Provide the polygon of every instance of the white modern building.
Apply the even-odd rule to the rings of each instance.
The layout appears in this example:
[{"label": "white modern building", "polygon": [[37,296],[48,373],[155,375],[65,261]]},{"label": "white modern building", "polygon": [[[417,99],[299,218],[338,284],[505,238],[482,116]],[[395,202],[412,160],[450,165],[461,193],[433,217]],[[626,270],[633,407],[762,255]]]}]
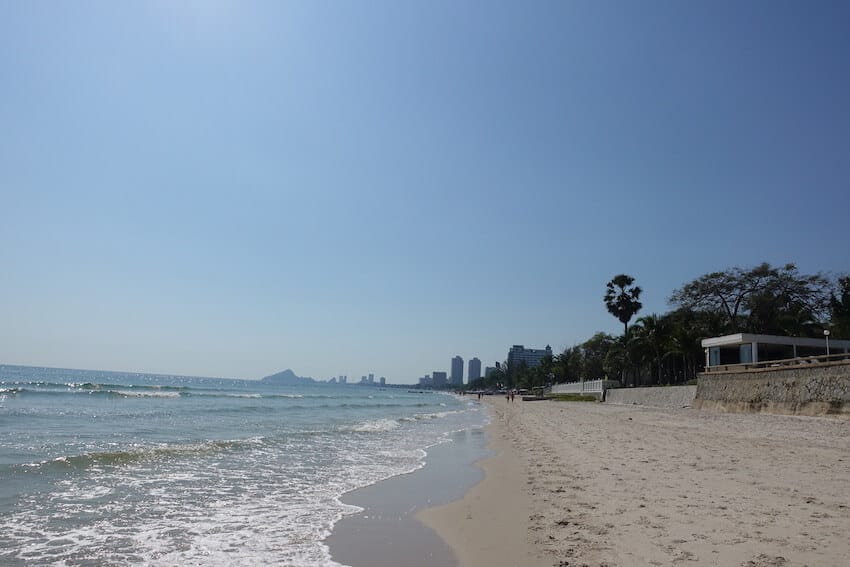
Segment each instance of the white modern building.
[{"label": "white modern building", "polygon": [[836,340],[826,335],[822,338],[808,338],[739,333],[718,337],[703,339],[701,344],[705,351],[707,369],[718,366],[738,364],[756,364],[760,362],[826,355],[829,349],[829,354],[841,354],[850,352],[850,340]]}]

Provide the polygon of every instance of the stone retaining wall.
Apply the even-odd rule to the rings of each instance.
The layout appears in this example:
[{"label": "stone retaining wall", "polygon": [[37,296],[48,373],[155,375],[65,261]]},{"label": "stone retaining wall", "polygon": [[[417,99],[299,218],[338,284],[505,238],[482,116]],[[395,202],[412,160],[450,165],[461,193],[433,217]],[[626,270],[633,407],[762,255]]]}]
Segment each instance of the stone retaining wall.
[{"label": "stone retaining wall", "polygon": [[667,387],[651,387],[610,389],[606,391],[605,398],[606,403],[626,405],[637,405],[662,408],[675,408],[690,407],[693,403],[697,391],[697,386],[671,386]]},{"label": "stone retaining wall", "polygon": [[841,414],[850,417],[850,363],[843,361],[805,366],[791,366],[756,369],[734,372],[703,373],[699,377],[694,407],[730,411],[785,413],[809,415]]}]

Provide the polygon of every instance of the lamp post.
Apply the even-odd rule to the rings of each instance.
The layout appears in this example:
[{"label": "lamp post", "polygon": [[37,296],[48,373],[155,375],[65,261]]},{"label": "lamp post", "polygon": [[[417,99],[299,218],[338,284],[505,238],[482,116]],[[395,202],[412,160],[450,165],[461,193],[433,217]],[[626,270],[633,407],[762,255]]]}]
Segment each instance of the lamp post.
[{"label": "lamp post", "polygon": [[823,332],[826,342],[826,356],[830,356],[829,340],[830,332],[828,329],[824,329]]}]

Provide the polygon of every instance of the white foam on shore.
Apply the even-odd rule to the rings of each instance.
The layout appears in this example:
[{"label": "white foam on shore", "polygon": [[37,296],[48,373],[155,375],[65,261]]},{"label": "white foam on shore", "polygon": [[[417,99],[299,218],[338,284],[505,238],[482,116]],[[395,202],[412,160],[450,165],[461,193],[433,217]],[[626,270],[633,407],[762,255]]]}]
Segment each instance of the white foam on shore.
[{"label": "white foam on shore", "polygon": [[418,413],[411,417],[401,418],[401,421],[410,421],[425,420],[438,419],[446,417],[450,415],[458,413],[458,411],[452,410],[447,411],[428,413]]},{"label": "white foam on shore", "polygon": [[347,428],[347,430],[357,432],[384,432],[393,430],[399,427],[399,421],[392,419],[383,418],[378,420],[366,421]]}]

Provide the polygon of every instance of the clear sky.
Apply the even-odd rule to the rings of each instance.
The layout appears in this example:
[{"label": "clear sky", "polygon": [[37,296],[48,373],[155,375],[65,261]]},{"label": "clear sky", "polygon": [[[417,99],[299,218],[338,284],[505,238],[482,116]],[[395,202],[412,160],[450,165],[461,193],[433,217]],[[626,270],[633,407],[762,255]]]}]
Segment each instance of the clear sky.
[{"label": "clear sky", "polygon": [[504,359],[511,343],[562,350],[600,331],[620,332],[620,325],[603,307],[604,284],[615,274],[627,272],[644,288],[644,314],[665,312],[672,289],[705,273],[736,265],[796,262],[802,271],[850,271],[850,3],[818,1],[588,2],[399,1],[337,2],[18,2],[0,1],[0,363],[257,378],[285,368],[316,378],[373,373],[394,382],[412,382],[425,373],[449,368],[451,356],[480,357],[485,365]]}]

